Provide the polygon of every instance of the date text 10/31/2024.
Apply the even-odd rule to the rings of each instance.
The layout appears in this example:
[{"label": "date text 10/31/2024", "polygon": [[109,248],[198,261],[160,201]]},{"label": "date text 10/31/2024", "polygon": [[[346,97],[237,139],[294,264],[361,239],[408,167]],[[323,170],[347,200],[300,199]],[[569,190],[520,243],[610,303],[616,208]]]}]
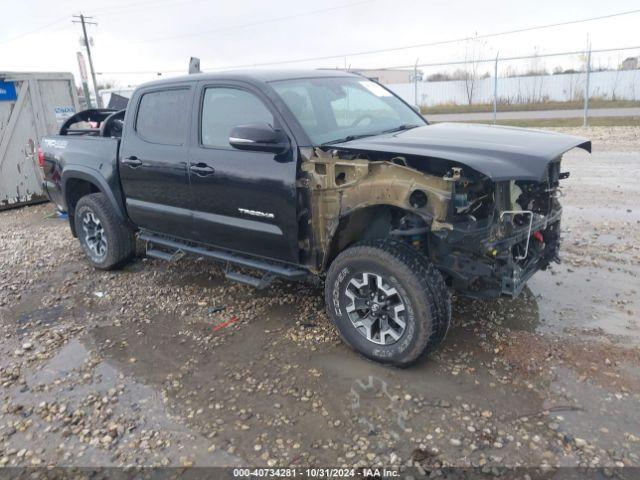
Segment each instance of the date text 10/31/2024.
[{"label": "date text 10/31/2024", "polygon": [[249,478],[253,477],[270,478],[295,478],[297,477],[308,478],[392,478],[399,477],[400,472],[394,469],[380,468],[290,468],[239,468],[233,470],[233,477],[238,478]]}]

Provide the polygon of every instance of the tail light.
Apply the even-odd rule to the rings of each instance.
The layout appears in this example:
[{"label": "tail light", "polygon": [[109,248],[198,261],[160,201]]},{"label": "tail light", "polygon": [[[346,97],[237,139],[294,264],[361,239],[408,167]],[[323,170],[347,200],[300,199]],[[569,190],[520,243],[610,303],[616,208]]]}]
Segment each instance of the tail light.
[{"label": "tail light", "polygon": [[39,147],[38,150],[38,162],[41,168],[44,168],[45,164],[45,158],[44,153],[41,147]]}]

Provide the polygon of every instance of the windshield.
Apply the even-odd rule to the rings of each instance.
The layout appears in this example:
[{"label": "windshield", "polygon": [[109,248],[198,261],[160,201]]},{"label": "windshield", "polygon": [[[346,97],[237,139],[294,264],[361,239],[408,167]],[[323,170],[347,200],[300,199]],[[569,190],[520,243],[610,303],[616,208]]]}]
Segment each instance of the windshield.
[{"label": "windshield", "polygon": [[311,140],[316,145],[348,140],[359,137],[379,134],[387,131],[400,130],[426,124],[420,115],[384,88],[377,84],[364,78],[344,77],[318,78],[288,80],[272,82],[271,85],[289,108]]}]

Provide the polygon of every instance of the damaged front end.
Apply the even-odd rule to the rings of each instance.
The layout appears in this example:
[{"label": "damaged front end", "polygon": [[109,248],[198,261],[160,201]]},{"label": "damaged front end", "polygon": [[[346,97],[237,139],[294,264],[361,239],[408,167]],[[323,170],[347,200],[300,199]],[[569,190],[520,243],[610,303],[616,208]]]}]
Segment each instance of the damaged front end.
[{"label": "damaged front end", "polygon": [[[464,162],[457,149],[450,158],[436,157],[426,147],[413,143],[404,150],[385,145],[376,151],[365,143],[352,142],[326,148],[311,148],[304,151],[299,186],[302,192],[300,240],[302,260],[318,272],[322,272],[335,255],[354,242],[387,236],[401,238],[425,254],[444,275],[450,286],[461,294],[482,297],[518,295],[534,272],[546,269],[550,263],[559,261],[561,206],[559,201],[561,180],[569,176],[560,170],[561,154],[575,145],[590,150],[589,142],[574,142],[573,137],[552,138],[557,142],[566,142],[550,157],[521,156],[511,161],[507,151],[493,154],[511,172],[508,178],[488,156],[480,157],[481,150],[464,149]],[[443,147],[439,145],[436,152],[442,153]]]},{"label": "damaged front end", "polygon": [[560,158],[549,164],[548,174],[540,181],[514,180],[491,182],[485,195],[472,197],[468,192],[470,184],[461,178],[452,179],[453,199],[450,220],[446,228],[432,230],[429,239],[429,254],[437,267],[450,276],[452,286],[461,293],[472,296],[490,297],[503,295],[516,296],[521,292],[527,281],[536,271],[546,269],[551,262],[559,262],[561,206],[558,199],[560,194],[559,181],[569,175],[560,173]]}]

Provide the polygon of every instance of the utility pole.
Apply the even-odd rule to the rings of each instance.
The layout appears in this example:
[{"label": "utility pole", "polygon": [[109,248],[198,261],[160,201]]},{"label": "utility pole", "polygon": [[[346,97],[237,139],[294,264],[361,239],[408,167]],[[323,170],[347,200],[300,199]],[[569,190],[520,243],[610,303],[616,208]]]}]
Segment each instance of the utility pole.
[{"label": "utility pole", "polygon": [[417,57],[414,66],[413,78],[414,82],[414,104],[419,110],[418,99],[418,72],[417,68],[419,60]]},{"label": "utility pole", "polygon": [[86,25],[88,24],[93,25],[97,25],[97,22],[87,21],[87,19],[91,20],[93,17],[86,17],[82,14],[79,15],[74,15],[73,18],[79,18],[79,21],[73,21],[73,23],[80,23],[82,27],[84,42],[87,52],[88,61],[93,83],[94,91],[98,108],[102,108],[103,106],[101,98],[99,95],[99,92],[94,68],[92,58],[90,45],[89,38],[87,34]]},{"label": "utility pole", "polygon": [[584,104],[583,127],[588,127],[589,105],[590,86],[591,66],[591,44],[589,40],[587,45],[586,66],[586,78],[585,83]]},{"label": "utility pole", "polygon": [[493,107],[493,123],[495,126],[497,119],[497,104],[498,86],[497,88],[498,80],[498,69],[499,51],[496,55],[494,66],[494,84]]}]

